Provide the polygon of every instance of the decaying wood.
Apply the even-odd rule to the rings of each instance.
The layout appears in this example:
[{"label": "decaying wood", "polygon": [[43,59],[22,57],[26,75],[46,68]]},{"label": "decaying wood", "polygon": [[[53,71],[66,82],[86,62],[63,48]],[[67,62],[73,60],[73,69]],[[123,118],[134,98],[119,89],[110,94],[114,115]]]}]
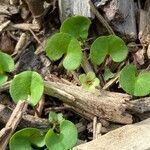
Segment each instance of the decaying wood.
[{"label": "decaying wood", "polygon": [[92,141],[78,146],[72,149],[75,150],[132,150],[146,150],[150,149],[150,128],[150,119],[148,119],[141,122],[134,124],[125,126],[110,132]]},{"label": "decaying wood", "polygon": [[18,125],[21,120],[23,114],[27,109],[27,103],[24,101],[19,101],[11,115],[6,125],[0,132],[0,148],[1,150],[5,150],[11,136],[16,129]]},{"label": "decaying wood", "polygon": [[81,0],[83,1],[79,0],[58,0],[59,6],[60,15],[60,19],[62,22],[67,18],[71,16],[78,15],[89,17],[91,18],[92,16],[90,9],[89,0]]},{"label": "decaying wood", "polygon": [[88,92],[79,87],[72,85],[67,85],[62,83],[58,83],[52,82],[48,81],[50,82],[45,82],[45,94],[58,98],[69,105],[72,106],[73,110],[80,114],[80,115],[93,120],[94,116],[97,116],[99,120],[100,119],[105,119],[109,121],[116,122],[124,124],[132,123],[132,116],[125,112],[126,108],[125,102],[129,100],[129,96],[125,94],[111,92],[103,91],[95,91],[94,93]]},{"label": "decaying wood", "polygon": [[135,15],[134,4],[134,0],[112,0],[104,6],[102,8],[105,14],[104,14],[109,23],[112,25],[112,28],[128,41],[136,40],[137,36],[136,27]]},{"label": "decaying wood", "polygon": [[146,98],[142,98],[130,101],[128,106],[128,110],[129,108],[132,112],[137,113],[142,113],[150,111],[150,97],[144,97]]},{"label": "decaying wood", "polygon": [[100,13],[96,8],[94,4],[93,4],[91,0],[89,0],[90,7],[93,14],[97,17],[100,22],[100,24],[101,22],[103,26],[107,28],[105,29],[107,29],[109,34],[114,34],[114,32],[108,23],[103,17]]},{"label": "decaying wood", "polygon": [[150,41],[150,1],[148,0],[145,2],[145,6],[144,10],[141,10],[140,15],[140,19],[139,34],[139,38],[141,43],[143,44],[145,43],[149,45]]},{"label": "decaying wood", "polygon": [[39,27],[39,29],[42,25],[42,16],[44,12],[44,1],[40,0],[25,0],[28,5],[29,9],[31,12],[34,18],[35,23],[37,23]]}]

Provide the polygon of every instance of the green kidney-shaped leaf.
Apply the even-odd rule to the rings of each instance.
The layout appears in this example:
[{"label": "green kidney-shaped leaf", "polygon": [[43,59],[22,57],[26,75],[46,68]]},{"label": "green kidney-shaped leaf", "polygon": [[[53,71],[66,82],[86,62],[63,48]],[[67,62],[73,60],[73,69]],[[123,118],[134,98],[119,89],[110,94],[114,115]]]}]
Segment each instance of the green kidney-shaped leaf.
[{"label": "green kidney-shaped leaf", "polygon": [[126,58],[128,53],[128,49],[124,41],[119,37],[114,35],[111,35],[107,38],[109,38],[109,46],[108,51],[109,49],[109,55],[112,57],[113,61],[117,62],[121,62],[122,61]]},{"label": "green kidney-shaped leaf", "polygon": [[13,71],[14,67],[14,62],[12,58],[10,58],[12,57],[7,54],[0,51],[0,74],[5,72],[9,72]]},{"label": "green kidney-shaped leaf", "polygon": [[64,67],[68,70],[74,70],[79,67],[82,61],[82,50],[78,41],[74,38],[73,37],[68,46],[67,54],[65,58],[63,63]]},{"label": "green kidney-shaped leaf", "polygon": [[25,71],[15,76],[11,83],[10,88],[10,92],[11,96],[15,103],[16,103],[20,100],[28,100],[28,103],[34,106],[38,103],[43,93],[44,87],[43,79],[42,78],[37,72],[31,71]]},{"label": "green kidney-shaped leaf", "polygon": [[128,53],[128,49],[123,40],[117,36],[113,35],[108,35],[110,36],[102,36],[96,39],[91,46],[90,52],[90,56],[91,60],[94,64],[100,65],[104,60],[107,55],[110,55],[112,57],[113,61],[118,62],[122,61],[126,58]]},{"label": "green kidney-shaped leaf", "polygon": [[78,41],[74,38],[69,35],[70,34],[64,33],[57,33],[54,35],[48,40],[46,48],[46,52],[48,56],[50,59],[55,61],[59,59],[64,55],[65,55],[65,58],[63,63],[64,67],[68,70],[74,70],[78,68],[81,63],[82,59],[82,50],[80,45]]},{"label": "green kidney-shaped leaf", "polygon": [[10,140],[9,145],[10,150],[33,150],[32,146],[35,145],[33,146],[39,147],[43,147],[45,144],[44,137],[45,139],[45,134],[38,129],[34,128],[25,128],[17,132],[12,136]]},{"label": "green kidney-shaped leaf", "polygon": [[84,40],[86,39],[88,35],[88,31],[91,23],[90,19],[87,18],[83,16],[74,16],[72,17],[71,17],[67,19],[63,22],[61,26],[60,31],[61,32],[67,33],[71,35],[77,39],[81,39]]},{"label": "green kidney-shaped leaf", "polygon": [[60,59],[61,58],[63,54],[67,52],[68,46],[71,40],[71,36],[69,34],[65,33],[57,33],[55,34],[51,37],[48,39],[46,46],[46,53],[47,55],[50,59],[55,61]]},{"label": "green kidney-shaped leaf", "polygon": [[138,74],[135,66],[133,65],[128,65],[126,66],[122,69],[119,80],[119,82],[122,88],[128,93],[135,96],[144,96],[150,94],[150,72],[141,72]]},{"label": "green kidney-shaped leaf", "polygon": [[76,144],[77,140],[77,130],[74,124],[71,122],[67,120],[64,120],[60,125],[60,132],[59,134],[54,132],[51,128],[47,133],[45,137],[45,141],[46,145],[49,150],[67,150],[71,148]]}]

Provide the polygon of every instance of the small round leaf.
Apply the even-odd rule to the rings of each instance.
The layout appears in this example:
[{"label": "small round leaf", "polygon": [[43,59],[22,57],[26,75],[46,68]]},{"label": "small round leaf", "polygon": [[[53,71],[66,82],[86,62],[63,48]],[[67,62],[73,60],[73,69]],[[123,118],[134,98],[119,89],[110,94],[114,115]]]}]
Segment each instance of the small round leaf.
[{"label": "small round leaf", "polygon": [[50,59],[55,61],[60,59],[63,55],[63,54],[67,52],[68,46],[71,40],[71,36],[69,34],[65,33],[57,33],[53,35],[53,36],[48,39],[45,50],[46,50],[46,53],[47,55]]},{"label": "small round leaf", "polygon": [[84,40],[86,39],[88,35],[88,31],[91,23],[90,19],[87,18],[83,16],[74,16],[72,17],[71,17],[65,20],[61,26],[60,31],[61,32],[67,33],[80,40],[80,39]]},{"label": "small round leaf", "polygon": [[71,122],[67,120],[64,120],[60,125],[60,133],[56,133],[51,129],[48,131],[45,137],[45,141],[46,145],[49,150],[66,150],[70,149],[76,144],[77,140],[77,130],[74,124]]},{"label": "small round leaf", "polygon": [[68,70],[74,70],[80,66],[82,59],[82,50],[78,41],[74,38],[73,37],[68,46],[68,48],[67,53],[65,58],[63,62],[64,67]]},{"label": "small round leaf", "polygon": [[25,128],[21,130],[16,132],[11,138],[9,144],[9,146],[10,150],[33,150],[33,146],[32,148],[33,145],[37,147],[43,147],[45,144],[44,137],[45,139],[45,134],[38,129],[34,128]]},{"label": "small round leaf", "polygon": [[109,37],[108,35],[109,43],[109,54],[112,58],[114,62],[120,62],[124,60],[127,56],[128,52],[128,49],[124,41],[119,37],[114,35],[110,35]]},{"label": "small round leaf", "polygon": [[42,78],[37,72],[31,71],[25,71],[15,76],[11,83],[10,88],[10,93],[13,100],[16,104],[19,100],[28,100],[28,103],[34,106],[38,103],[43,93],[44,87],[43,79]]},{"label": "small round leaf", "polygon": [[122,69],[119,80],[119,82],[122,88],[128,93],[135,96],[145,96],[149,94],[150,94],[150,72],[147,72],[143,71],[138,74],[135,66],[133,65],[128,65],[126,66]]},{"label": "small round leaf", "polygon": [[119,80],[120,86],[128,93],[132,95],[134,94],[134,90],[136,78],[137,70],[136,72],[136,67],[133,65],[128,65],[124,67],[121,72]]},{"label": "small round leaf", "polygon": [[104,60],[107,55],[110,55],[112,57],[113,61],[117,62],[121,62],[122,61],[126,58],[128,53],[128,49],[123,40],[117,36],[113,35],[109,35],[111,36],[102,36],[96,39],[91,46],[90,52],[90,56],[92,63],[97,64],[95,65],[100,65]]},{"label": "small round leaf", "polygon": [[12,57],[7,54],[0,51],[0,72],[9,72],[13,71],[14,67],[14,62],[12,58],[10,58]]},{"label": "small round leaf", "polygon": [[104,36],[97,38],[93,43],[91,46],[90,53],[90,58],[93,64],[99,65],[100,64],[104,61],[105,58],[108,53],[108,38],[107,36]]}]

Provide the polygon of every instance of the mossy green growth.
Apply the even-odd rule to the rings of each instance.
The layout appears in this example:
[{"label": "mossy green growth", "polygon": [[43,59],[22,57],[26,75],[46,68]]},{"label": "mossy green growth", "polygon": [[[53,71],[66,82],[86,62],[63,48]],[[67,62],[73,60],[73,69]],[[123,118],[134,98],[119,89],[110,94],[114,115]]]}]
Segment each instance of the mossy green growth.
[{"label": "mossy green growth", "polygon": [[0,51],[0,86],[7,81],[8,77],[6,73],[8,72],[12,72],[14,69],[14,62],[12,58],[7,54]]},{"label": "mossy green growth", "polygon": [[94,72],[89,72],[86,74],[81,74],[79,77],[79,78],[81,85],[83,88],[84,89],[88,91],[94,91],[96,86],[98,86],[100,82],[101,81],[97,78],[96,77]]},{"label": "mossy green growth", "polygon": [[136,67],[134,65],[130,64],[131,65],[127,65],[122,69],[119,80],[120,86],[128,93],[135,96],[145,96],[149,94],[150,94],[150,72],[145,71],[141,71],[139,74],[138,71],[137,72]]}]

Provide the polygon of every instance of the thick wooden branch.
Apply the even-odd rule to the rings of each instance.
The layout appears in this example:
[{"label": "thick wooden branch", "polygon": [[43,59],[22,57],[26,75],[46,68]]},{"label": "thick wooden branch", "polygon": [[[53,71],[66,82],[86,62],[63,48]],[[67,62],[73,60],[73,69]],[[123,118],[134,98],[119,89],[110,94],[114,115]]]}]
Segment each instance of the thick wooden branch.
[{"label": "thick wooden branch", "polygon": [[100,119],[105,119],[109,121],[116,122],[124,124],[127,124],[132,123],[132,116],[125,111],[126,109],[126,101],[130,100],[129,99],[129,96],[125,94],[117,93],[113,92],[101,91],[96,90],[94,93],[88,92],[79,87],[72,85],[68,85],[61,83],[52,82],[48,81],[50,82],[45,82],[45,94],[58,98],[69,105],[72,106],[72,109],[81,115],[87,118],[92,119],[96,116]]},{"label": "thick wooden branch", "polygon": [[102,136],[97,139],[92,141],[78,146],[72,149],[75,150],[113,150],[129,150],[133,149],[138,150],[146,150],[150,149],[150,141],[149,143],[150,137],[150,129],[149,131],[150,125],[150,119],[148,119],[141,122],[131,125],[127,125],[125,126],[110,132]]}]

